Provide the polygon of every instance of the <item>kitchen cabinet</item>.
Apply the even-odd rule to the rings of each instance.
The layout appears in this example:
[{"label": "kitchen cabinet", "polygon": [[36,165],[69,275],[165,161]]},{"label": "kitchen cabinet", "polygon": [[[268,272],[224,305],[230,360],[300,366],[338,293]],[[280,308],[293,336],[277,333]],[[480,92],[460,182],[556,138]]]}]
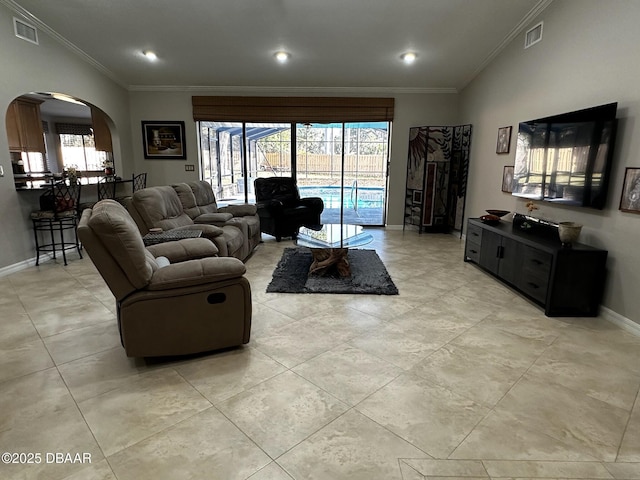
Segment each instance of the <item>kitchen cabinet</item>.
[{"label": "kitchen cabinet", "polygon": [[562,247],[557,232],[557,227],[552,224],[530,226],[526,224],[521,229],[521,224],[502,221],[494,225],[485,224],[480,219],[469,219],[467,225],[464,260],[476,264],[484,270],[510,286],[543,308],[547,316],[597,316],[605,284],[607,251],[576,243],[570,248]]},{"label": "kitchen cabinet", "polygon": [[24,97],[19,97],[10,104],[6,116],[6,125],[10,152],[39,152],[45,154],[45,147],[40,108],[41,101]]}]

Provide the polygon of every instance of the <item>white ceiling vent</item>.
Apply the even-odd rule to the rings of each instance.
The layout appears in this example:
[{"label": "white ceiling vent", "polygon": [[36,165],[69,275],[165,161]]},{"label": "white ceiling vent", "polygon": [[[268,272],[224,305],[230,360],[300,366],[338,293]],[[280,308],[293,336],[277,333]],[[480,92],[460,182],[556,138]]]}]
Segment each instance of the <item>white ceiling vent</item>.
[{"label": "white ceiling vent", "polygon": [[15,35],[17,37],[35,44],[39,44],[38,40],[37,29],[33,26],[15,17],[13,19]]},{"label": "white ceiling vent", "polygon": [[526,49],[542,40],[543,26],[543,22],[541,22],[536,25],[527,31],[525,35],[525,43],[524,48]]}]

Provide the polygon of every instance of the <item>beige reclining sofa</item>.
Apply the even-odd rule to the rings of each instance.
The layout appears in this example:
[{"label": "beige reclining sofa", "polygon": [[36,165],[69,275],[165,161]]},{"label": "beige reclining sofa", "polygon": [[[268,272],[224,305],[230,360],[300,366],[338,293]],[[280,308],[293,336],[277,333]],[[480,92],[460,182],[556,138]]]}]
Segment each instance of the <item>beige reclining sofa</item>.
[{"label": "beige reclining sofa", "polygon": [[138,228],[124,207],[114,200],[104,200],[83,212],[78,228],[78,235],[89,256],[115,297],[121,340],[127,355],[131,357],[164,356],[199,353],[248,343],[250,336],[252,307],[250,285],[244,274],[246,270],[244,264],[236,258],[215,257],[217,249],[211,241],[200,238],[187,239],[145,247]]},{"label": "beige reclining sofa", "polygon": [[227,257],[235,257],[243,260],[246,256],[245,238],[240,228],[230,225],[217,226],[208,224],[197,224],[186,214],[176,191],[170,186],[155,186],[136,191],[128,203],[127,208],[137,225],[142,235],[147,234],[151,228],[160,228],[164,231],[178,229],[200,230],[203,237],[211,240],[219,250],[218,256]]},{"label": "beige reclining sofa", "polygon": [[174,184],[173,187],[177,193],[186,214],[197,224],[207,224],[219,226],[235,226],[241,230],[245,238],[245,250],[240,258],[245,259],[252,253],[261,240],[260,218],[257,213],[257,207],[251,204],[231,205],[223,207],[218,207],[214,192],[209,181],[195,181],[184,183]]}]

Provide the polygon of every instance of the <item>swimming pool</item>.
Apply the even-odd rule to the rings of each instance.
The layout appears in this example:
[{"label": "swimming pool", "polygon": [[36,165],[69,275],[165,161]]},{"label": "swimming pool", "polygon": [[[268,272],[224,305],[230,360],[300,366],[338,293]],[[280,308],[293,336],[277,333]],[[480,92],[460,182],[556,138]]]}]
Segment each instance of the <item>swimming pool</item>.
[{"label": "swimming pool", "polygon": [[[382,187],[358,187],[357,190],[351,186],[342,188],[345,201],[345,207],[350,208],[361,209],[365,208],[370,209],[383,209],[385,201],[384,194],[386,190]],[[299,186],[299,189],[301,197],[319,197],[323,199],[326,208],[340,208],[341,201],[340,186]]]}]

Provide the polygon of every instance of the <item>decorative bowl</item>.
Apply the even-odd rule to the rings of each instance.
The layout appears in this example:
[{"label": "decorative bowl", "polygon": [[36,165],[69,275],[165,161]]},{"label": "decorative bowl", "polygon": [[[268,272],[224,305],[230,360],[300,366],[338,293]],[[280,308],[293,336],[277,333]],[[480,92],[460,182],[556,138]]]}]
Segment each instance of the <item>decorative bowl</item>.
[{"label": "decorative bowl", "polygon": [[489,215],[484,215],[480,217],[481,221],[487,224],[494,225],[499,223],[500,221],[500,217],[496,215],[492,214],[487,214]]},{"label": "decorative bowl", "polygon": [[498,217],[502,217],[509,213],[510,213],[510,211],[494,209],[489,209],[485,211],[490,215],[494,215]]}]

